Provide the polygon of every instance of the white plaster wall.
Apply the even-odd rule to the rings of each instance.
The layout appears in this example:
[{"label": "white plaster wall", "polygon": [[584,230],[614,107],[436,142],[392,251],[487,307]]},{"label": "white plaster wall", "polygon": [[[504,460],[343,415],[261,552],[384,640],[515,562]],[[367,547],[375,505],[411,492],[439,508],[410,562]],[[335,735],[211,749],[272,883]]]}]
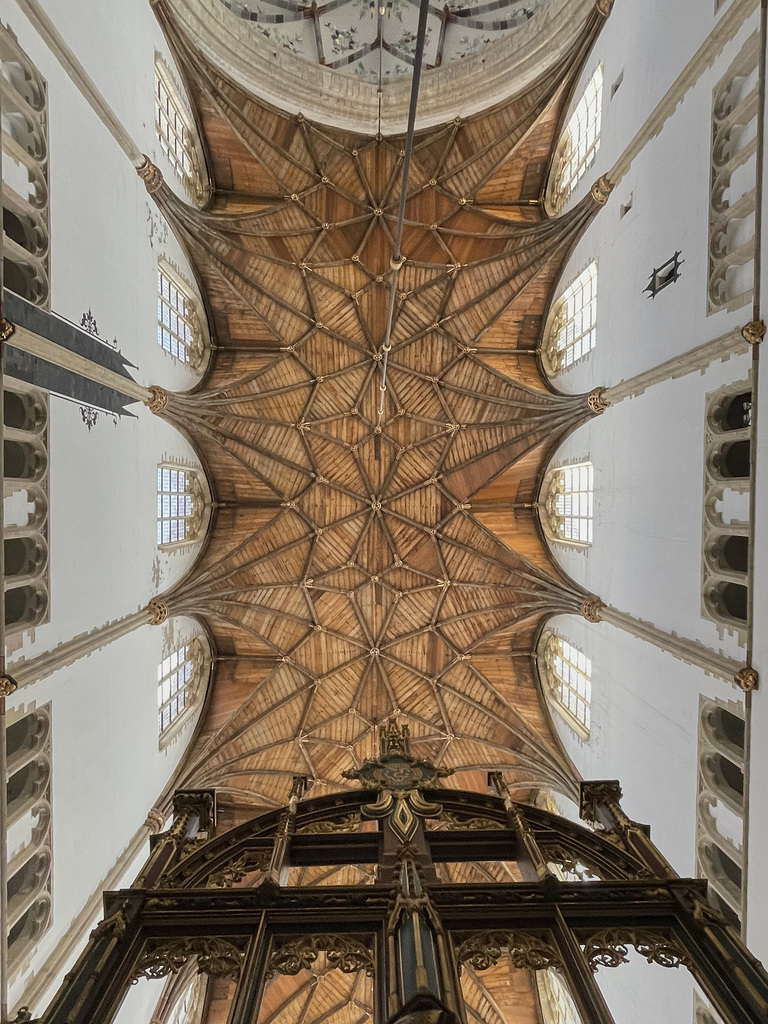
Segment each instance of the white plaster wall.
[{"label": "white plaster wall", "polygon": [[[724,334],[751,319],[751,307],[707,315],[708,235],[712,92],[743,44],[757,26],[757,14],[747,21],[711,68],[705,71],[658,135],[645,145],[566,263],[557,291],[559,295],[593,258],[597,263],[597,342],[592,352],[552,379],[556,388],[569,393],[584,393],[597,386],[610,386]],[[590,58],[575,99],[601,59],[605,70],[601,143],[594,164],[575,189],[571,203],[585,194],[599,175],[608,172],[663,93],[657,83],[675,77],[669,69],[680,69],[694,54],[703,36],[702,26],[710,25],[709,8],[692,18],[685,4],[655,4],[653,13],[643,4],[641,17],[636,5],[618,3]],[[680,250],[684,261],[680,279],[653,298],[644,292],[653,270]],[[624,65],[624,78],[612,101],[609,90]],[[669,20],[686,22],[686,30],[674,36],[677,29],[663,27]],[[632,207],[622,219],[619,211],[632,194]],[[662,56],[672,48],[676,51],[671,64]],[[631,48],[620,41],[632,37]]]},{"label": "white plaster wall", "polygon": [[[163,657],[199,631],[199,626],[191,619],[174,619],[160,627],[147,625],[82,660],[14,694],[8,701],[8,711],[24,710],[51,702],[53,878],[53,925],[40,942],[31,964],[31,972],[38,970],[141,825],[181,759],[198,718],[200,705],[188,717],[183,727],[163,749],[159,748],[157,714],[157,667]],[[19,995],[27,974],[14,980],[12,995]],[[16,852],[13,833],[9,837],[9,856]]]},{"label": "white plaster wall", "polygon": [[603,602],[659,628],[695,640],[740,660],[745,656],[736,633],[702,616],[702,534],[704,487],[704,435],[706,396],[724,385],[749,377],[750,355],[741,355],[711,365],[704,374],[696,373],[654,385],[638,397],[625,400],[578,428],[557,450],[551,466],[589,460],[594,464],[594,538],[591,547],[576,547],[554,541],[550,550],[566,572],[583,587],[598,596]]},{"label": "white plaster wall", "polygon": [[157,463],[176,458],[192,468],[201,467],[193,449],[177,431],[143,406],[135,406],[137,418],[124,418],[116,425],[103,414],[89,432],[76,404],[52,396],[50,403],[49,439],[50,473],[49,537],[50,621],[22,634],[23,647],[14,650],[13,658],[30,658],[86,632],[145,607],[150,597],[170,587],[190,568],[199,550],[199,541],[164,552],[157,548]]}]

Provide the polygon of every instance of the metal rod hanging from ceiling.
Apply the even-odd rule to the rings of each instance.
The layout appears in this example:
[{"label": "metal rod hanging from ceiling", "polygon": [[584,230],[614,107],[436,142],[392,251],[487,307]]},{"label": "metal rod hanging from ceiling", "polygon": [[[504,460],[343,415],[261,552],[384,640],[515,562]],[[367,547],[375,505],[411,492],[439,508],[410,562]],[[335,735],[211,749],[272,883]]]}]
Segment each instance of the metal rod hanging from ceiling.
[{"label": "metal rod hanging from ceiling", "polygon": [[401,251],[404,220],[411,158],[412,154],[416,112],[425,44],[427,19],[430,0],[420,0],[419,15],[414,63],[403,164],[402,182],[395,239],[395,251],[390,263],[392,274],[386,331],[382,348],[382,361],[378,416],[378,429],[382,424],[387,383],[388,356],[391,349],[391,340],[398,275],[404,261]]}]

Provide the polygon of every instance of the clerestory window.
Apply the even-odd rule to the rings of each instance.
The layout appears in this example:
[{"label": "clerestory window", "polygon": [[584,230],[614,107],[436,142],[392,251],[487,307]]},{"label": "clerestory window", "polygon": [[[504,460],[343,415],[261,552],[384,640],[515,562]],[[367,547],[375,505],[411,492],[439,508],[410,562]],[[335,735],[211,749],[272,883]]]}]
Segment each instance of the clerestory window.
[{"label": "clerestory window", "polygon": [[602,109],[603,67],[599,64],[587,85],[570,119],[557,148],[554,165],[555,170],[550,195],[550,204],[555,212],[561,210],[578,182],[592,163],[599,147],[600,139]]},{"label": "clerestory window", "polygon": [[544,678],[555,706],[568,723],[583,735],[588,736],[590,729],[591,682],[592,662],[584,653],[554,632],[547,637],[543,651]]},{"label": "clerestory window", "polygon": [[196,173],[192,142],[192,128],[171,75],[163,60],[158,56],[155,61],[155,127],[162,151],[170,161],[177,176],[186,185],[194,191],[196,184]]},{"label": "clerestory window", "polygon": [[591,545],[593,537],[594,469],[589,461],[563,467],[550,474],[545,489],[544,511],[542,522],[552,539],[576,545]]},{"label": "clerestory window", "polygon": [[163,349],[183,363],[189,364],[195,369],[202,362],[203,346],[200,321],[193,296],[184,286],[179,278],[162,260],[158,266],[158,342]]},{"label": "clerestory window", "polygon": [[552,306],[545,356],[550,372],[555,373],[572,365],[595,347],[597,314],[597,264],[593,261],[570,285]]},{"label": "clerestory window", "polygon": [[201,487],[196,472],[175,466],[161,464],[157,469],[157,544],[163,548],[192,541],[198,534],[202,521],[204,501]]},{"label": "clerestory window", "polygon": [[202,649],[198,640],[192,640],[177,649],[158,665],[158,730],[161,737],[194,701],[194,693],[198,684],[203,660]]}]

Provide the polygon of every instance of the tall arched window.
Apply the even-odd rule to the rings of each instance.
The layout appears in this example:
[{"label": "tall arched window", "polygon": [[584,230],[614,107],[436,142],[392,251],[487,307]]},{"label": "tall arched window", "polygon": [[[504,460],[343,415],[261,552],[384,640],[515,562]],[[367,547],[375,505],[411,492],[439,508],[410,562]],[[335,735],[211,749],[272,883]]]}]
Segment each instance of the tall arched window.
[{"label": "tall arched window", "polygon": [[162,151],[169,160],[177,176],[192,193],[200,192],[200,183],[193,140],[194,129],[183,99],[170,71],[160,56],[156,54],[155,63],[155,127]]},{"label": "tall arched window", "polygon": [[560,211],[578,182],[592,163],[599,147],[600,139],[602,104],[603,72],[602,64],[594,72],[579,101],[558,144],[553,165],[554,171],[548,198],[554,212]]},{"label": "tall arched window", "polygon": [[197,302],[191,290],[170,264],[165,259],[158,262],[158,343],[166,352],[195,369],[201,365],[205,348],[205,340]]},{"label": "tall arched window", "polygon": [[556,373],[576,362],[594,348],[596,339],[597,287],[597,267],[594,260],[571,284],[553,305],[549,321],[544,355],[549,373]]},{"label": "tall arched window", "polygon": [[161,464],[157,470],[157,543],[162,549],[189,542],[195,539],[201,527],[204,507],[204,498],[198,475],[192,470]]},{"label": "tall arched window", "polygon": [[542,523],[552,539],[576,545],[591,545],[593,536],[594,471],[591,462],[582,462],[563,467],[551,473],[545,481]]},{"label": "tall arched window", "polygon": [[193,639],[179,647],[164,659],[158,666],[158,728],[161,738],[173,724],[177,722],[188,708],[193,704],[203,672],[205,658],[203,648],[199,640]]},{"label": "tall arched window", "polygon": [[591,675],[592,667],[591,659],[573,645],[553,632],[545,636],[539,659],[542,679],[556,708],[572,728],[583,736],[588,736],[590,728]]}]

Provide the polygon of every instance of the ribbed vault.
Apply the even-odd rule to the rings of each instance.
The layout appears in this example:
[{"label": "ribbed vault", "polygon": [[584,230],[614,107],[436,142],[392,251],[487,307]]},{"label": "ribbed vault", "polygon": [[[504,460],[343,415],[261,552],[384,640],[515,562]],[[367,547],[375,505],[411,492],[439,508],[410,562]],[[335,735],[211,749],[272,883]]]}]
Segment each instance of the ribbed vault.
[{"label": "ribbed vault", "polygon": [[528,91],[482,116],[417,135],[410,182],[384,416],[379,421],[380,350],[384,335],[404,139],[355,136],[285,115],[252,98],[209,64],[175,26],[163,0],[156,6],[196,108],[215,190],[205,212],[185,206],[148,165],[147,186],[188,249],[209,303],[217,344],[211,371],[202,389],[187,395],[158,394],[158,411],[195,440],[212,473],[219,504],[211,541],[195,573],[165,599],[172,614],[203,615],[214,634],[221,658],[206,733],[191,757],[187,782],[267,806],[285,802],[293,773],[309,774],[321,789],[343,786],[341,772],[374,754],[376,724],[395,714],[410,723],[414,753],[457,769],[449,785],[483,789],[487,768],[502,768],[518,790],[544,785],[572,794],[575,782],[542,710],[530,658],[537,632],[549,615],[580,609],[584,596],[558,574],[539,539],[532,508],[542,467],[564,434],[590,414],[587,398],[554,394],[539,375],[534,352],[553,285],[568,252],[599,208],[599,191],[557,220],[546,219],[540,202],[557,128],[573,79],[603,18],[596,11],[569,56]]}]

